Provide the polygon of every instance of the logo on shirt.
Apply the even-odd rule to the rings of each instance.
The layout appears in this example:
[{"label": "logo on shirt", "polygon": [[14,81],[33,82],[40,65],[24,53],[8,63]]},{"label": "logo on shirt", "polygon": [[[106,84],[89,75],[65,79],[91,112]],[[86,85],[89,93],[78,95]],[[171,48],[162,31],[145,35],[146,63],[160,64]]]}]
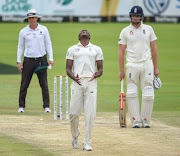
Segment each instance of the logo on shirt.
[{"label": "logo on shirt", "polygon": [[134,35],[133,31],[130,31],[130,35]]},{"label": "logo on shirt", "polygon": [[92,50],[92,48],[89,48],[89,52],[93,51]]},{"label": "logo on shirt", "polygon": [[43,35],[42,32],[43,31],[40,31],[40,35]]},{"label": "logo on shirt", "polygon": [[70,55],[69,54],[69,51],[68,50],[66,56]]},{"label": "logo on shirt", "polygon": [[81,49],[77,48],[76,47],[75,52],[79,52],[80,50]]},{"label": "logo on shirt", "polygon": [[146,34],[146,31],[144,30],[143,29],[143,33]]}]

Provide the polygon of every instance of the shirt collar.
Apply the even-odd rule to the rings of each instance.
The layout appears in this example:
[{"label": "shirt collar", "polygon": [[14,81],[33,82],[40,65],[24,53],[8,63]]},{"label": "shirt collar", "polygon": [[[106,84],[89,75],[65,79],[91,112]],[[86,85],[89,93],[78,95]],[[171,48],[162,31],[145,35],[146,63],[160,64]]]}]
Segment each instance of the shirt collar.
[{"label": "shirt collar", "polygon": [[[86,46],[85,47],[90,47],[93,45],[89,42],[90,43]],[[84,47],[81,43],[80,42],[76,45]]]},{"label": "shirt collar", "polygon": [[[33,31],[33,29],[31,29],[29,25],[27,26],[29,31]],[[39,24],[37,22],[38,25],[35,30],[39,30]]]},{"label": "shirt collar", "polygon": [[141,20],[141,24],[140,27],[137,28],[132,25],[132,22],[130,25],[132,28],[137,29],[141,28],[143,26],[143,22]]}]

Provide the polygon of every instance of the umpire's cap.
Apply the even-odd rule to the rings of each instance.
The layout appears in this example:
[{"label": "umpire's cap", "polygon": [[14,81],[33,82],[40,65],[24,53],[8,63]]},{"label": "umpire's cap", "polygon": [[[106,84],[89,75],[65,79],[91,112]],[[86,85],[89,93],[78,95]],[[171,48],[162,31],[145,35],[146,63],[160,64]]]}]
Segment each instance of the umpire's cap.
[{"label": "umpire's cap", "polygon": [[131,18],[131,15],[137,15],[144,16],[143,9],[139,6],[133,6],[131,9],[130,13],[129,11],[129,15]]}]

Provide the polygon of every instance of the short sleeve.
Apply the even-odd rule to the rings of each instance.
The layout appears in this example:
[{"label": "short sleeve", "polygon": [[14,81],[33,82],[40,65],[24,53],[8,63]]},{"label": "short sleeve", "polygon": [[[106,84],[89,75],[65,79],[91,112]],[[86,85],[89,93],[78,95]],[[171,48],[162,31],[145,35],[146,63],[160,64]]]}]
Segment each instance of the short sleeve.
[{"label": "short sleeve", "polygon": [[95,48],[97,53],[96,57],[96,61],[99,60],[104,60],[103,53],[101,48],[97,46],[96,48]]},{"label": "short sleeve", "polygon": [[73,60],[74,58],[73,54],[74,50],[73,49],[75,48],[71,47],[67,50],[66,57],[66,59],[70,59]]},{"label": "short sleeve", "polygon": [[123,29],[120,34],[119,37],[118,45],[119,44],[127,45],[127,41],[126,37],[125,30]]},{"label": "short sleeve", "polygon": [[152,27],[150,25],[150,42],[153,42],[151,41],[157,40],[157,38],[154,31]]}]

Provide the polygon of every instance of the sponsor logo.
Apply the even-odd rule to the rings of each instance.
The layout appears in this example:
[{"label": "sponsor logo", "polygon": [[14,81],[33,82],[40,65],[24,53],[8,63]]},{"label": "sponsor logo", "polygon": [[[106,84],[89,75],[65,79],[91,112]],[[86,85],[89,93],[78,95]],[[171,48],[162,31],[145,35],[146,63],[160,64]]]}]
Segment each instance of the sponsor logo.
[{"label": "sponsor logo", "polygon": [[61,5],[67,5],[73,1],[71,0],[56,0],[57,3]]},{"label": "sponsor logo", "polygon": [[149,12],[154,15],[159,15],[163,13],[168,7],[170,2],[170,0],[143,0],[144,5]]},{"label": "sponsor logo", "polygon": [[131,32],[130,30],[130,35],[134,35],[132,30]]},{"label": "sponsor logo", "polygon": [[31,33],[27,33],[26,36],[32,35],[31,34]]},{"label": "sponsor logo", "polygon": [[32,5],[28,4],[28,0],[6,0],[4,6],[3,4],[1,10],[6,13],[11,12],[17,12],[21,11],[22,12],[27,12],[30,8],[31,10],[31,6]]},{"label": "sponsor logo", "polygon": [[75,52],[79,52],[80,50],[81,49],[77,48],[76,47]]}]

